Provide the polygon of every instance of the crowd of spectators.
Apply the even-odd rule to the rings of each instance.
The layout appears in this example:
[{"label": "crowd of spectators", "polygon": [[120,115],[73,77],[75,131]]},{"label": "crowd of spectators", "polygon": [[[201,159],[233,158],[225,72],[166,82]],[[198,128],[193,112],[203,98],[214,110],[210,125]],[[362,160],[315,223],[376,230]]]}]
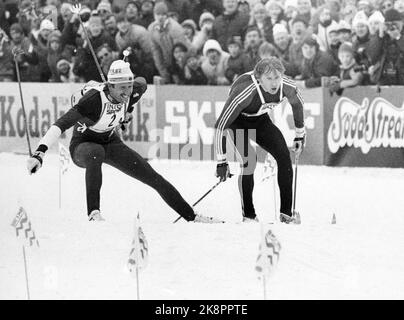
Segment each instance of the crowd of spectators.
[{"label": "crowd of spectators", "polygon": [[164,0],[84,0],[79,14],[85,29],[81,26],[78,14],[72,12],[73,0],[0,0],[0,81],[16,81],[16,71],[13,57],[14,47],[24,53],[17,56],[22,81],[39,82],[86,82],[90,80],[102,81],[86,39],[86,32],[105,76],[112,61],[123,57],[123,50],[130,52],[127,58],[135,75],[146,77],[147,83],[201,85],[230,85],[238,75],[252,70],[257,61],[268,56],[278,56],[285,65],[286,75],[295,80],[299,87],[306,88],[325,86],[336,92],[357,85],[404,85],[404,0]]}]

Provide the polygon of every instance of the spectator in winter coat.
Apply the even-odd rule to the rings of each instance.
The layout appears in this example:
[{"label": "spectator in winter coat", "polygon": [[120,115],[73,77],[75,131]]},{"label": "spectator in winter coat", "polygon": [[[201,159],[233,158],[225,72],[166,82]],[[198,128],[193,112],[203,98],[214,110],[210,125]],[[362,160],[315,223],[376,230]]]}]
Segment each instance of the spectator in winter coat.
[{"label": "spectator in winter coat", "polygon": [[249,24],[249,26],[255,26],[260,32],[264,40],[268,42],[273,43],[273,34],[272,30],[273,26],[271,19],[266,8],[263,3],[259,2],[257,2],[253,7],[251,16]]},{"label": "spectator in winter coat", "polygon": [[205,44],[203,49],[203,53],[204,59],[201,67],[204,73],[208,80],[208,85],[229,85],[230,83],[228,79],[226,78],[225,73],[227,66],[229,55],[227,52],[223,51],[220,45],[217,41],[213,39],[209,39]]},{"label": "spectator in winter coat", "polygon": [[239,37],[238,40],[244,41],[244,37],[249,21],[249,17],[243,14],[238,11],[238,0],[222,0],[223,2],[224,12],[216,18],[213,25],[212,34],[212,38],[218,41],[221,47],[225,50],[227,50],[226,45],[228,40],[234,36]]},{"label": "spectator in winter coat", "polygon": [[248,58],[250,62],[250,66],[249,69],[252,70],[256,64],[260,59],[258,55],[258,50],[260,46],[263,42],[261,35],[259,31],[256,27],[252,26],[251,26],[247,28],[244,44],[244,51]]},{"label": "spectator in winter coat", "polygon": [[167,16],[168,12],[167,6],[162,2],[158,2],[155,6],[154,10],[155,20],[149,27],[148,30],[150,32],[152,40],[152,49],[154,61],[157,69],[160,75],[163,79],[164,83],[171,83],[171,77],[168,69],[172,64],[172,52],[174,43],[181,42],[185,44],[189,47],[190,45],[187,40],[183,28],[177,22]]},{"label": "spectator in winter coat", "polygon": [[[23,52],[17,56],[17,62],[19,66],[20,73],[20,77],[22,82],[35,82],[39,81],[39,77],[35,72],[35,68],[38,64],[38,56],[30,40],[24,35],[22,27],[17,23],[15,23],[10,26],[10,35],[11,39],[10,48],[11,53],[15,47]],[[17,81],[17,77],[15,67],[14,72],[13,81]]]},{"label": "spectator in winter coat", "polygon": [[96,9],[103,22],[105,22],[105,20],[108,15],[112,14],[112,8],[110,2],[107,0],[101,0],[98,5]]},{"label": "spectator in winter coat", "polygon": [[211,13],[214,17],[219,16],[223,11],[222,1],[218,0],[191,0],[191,16],[188,18],[192,18],[196,23],[200,25],[200,18],[203,13],[207,12]]},{"label": "spectator in winter coat", "polygon": [[49,34],[48,39],[48,45],[47,64],[51,73],[49,80],[51,82],[56,82],[58,78],[58,74],[56,66],[57,62],[62,58],[69,59],[71,58],[71,53],[64,50],[61,43],[61,32],[58,30],[54,30]]},{"label": "spectator in winter coat", "polygon": [[297,6],[297,0],[286,0],[284,3],[284,17],[285,19],[288,23],[288,27],[290,27],[290,22],[297,17],[298,13]]},{"label": "spectator in winter coat", "polygon": [[207,78],[202,70],[200,62],[197,55],[195,51],[191,49],[186,54],[184,59],[185,63],[184,74],[184,80],[186,85],[206,85],[208,80],[207,79]]},{"label": "spectator in winter coat", "polygon": [[152,54],[152,42],[149,31],[143,27],[139,25],[135,24],[131,24],[127,19],[124,14],[118,14],[116,18],[117,24],[118,32],[115,37],[115,39],[118,49],[121,51],[128,47],[133,47],[134,43],[138,43],[141,49],[147,54]]},{"label": "spectator in winter coat", "polygon": [[374,49],[375,55],[374,62],[377,61],[373,67],[369,70],[371,75],[375,75],[373,78],[373,82],[383,85],[404,85],[404,47],[403,24],[402,18],[399,12],[393,8],[385,12],[385,20],[384,27],[378,36],[372,38],[370,46]]},{"label": "spectator in winter coat", "polygon": [[369,0],[359,0],[357,4],[358,11],[363,11],[366,15],[368,18],[372,13],[373,8]]},{"label": "spectator in winter coat", "polygon": [[14,65],[13,56],[11,51],[11,47],[10,40],[5,32],[5,31],[0,28],[0,82],[4,82],[6,81],[8,82],[13,81],[13,71]]},{"label": "spectator in winter coat", "polygon": [[178,14],[178,22],[181,23],[185,20],[190,18],[192,14],[191,9],[191,4],[189,0],[159,0],[155,2],[162,1],[167,5],[167,7],[169,12],[174,12]]},{"label": "spectator in winter coat", "polygon": [[338,34],[339,42],[341,43],[348,42],[352,42],[352,29],[350,24],[344,20],[340,20],[339,24],[338,25]]},{"label": "spectator in winter coat", "polygon": [[104,23],[105,29],[108,34],[111,38],[115,39],[116,35],[118,32],[116,17],[116,15],[112,14],[108,14],[105,18]]},{"label": "spectator in winter coat", "polygon": [[202,51],[203,47],[206,41],[210,38],[211,38],[213,25],[215,18],[210,12],[205,12],[200,15],[199,23],[200,31],[196,33],[193,39],[192,45],[198,54],[203,52]]},{"label": "spectator in winter coat", "polygon": [[301,75],[296,77],[296,83],[299,87],[304,88],[309,88],[320,87],[322,83],[321,77],[326,77],[337,76],[338,66],[334,61],[331,56],[327,53],[319,50],[319,45],[314,35],[310,35],[305,38],[303,43],[302,50],[304,58],[303,63],[301,69]]},{"label": "spectator in winter coat", "polygon": [[229,53],[228,63],[227,64],[227,68],[225,72],[226,77],[229,81],[231,83],[239,76],[246,72],[251,71],[251,61],[243,51],[243,47],[241,42],[237,39],[232,38],[228,41],[227,45]]},{"label": "spectator in winter coat", "polygon": [[354,53],[352,43],[347,42],[340,45],[338,53],[338,58],[341,63],[339,67],[338,75],[337,79],[331,77],[325,81],[328,81],[327,86],[330,88],[330,92],[335,92],[339,95],[341,95],[343,89],[345,88],[357,86],[361,84],[363,77],[362,72],[357,68],[358,66],[356,62],[354,57]]},{"label": "spectator in winter coat", "polygon": [[195,22],[191,19],[185,19],[181,24],[184,30],[184,33],[189,42],[189,43],[193,43],[193,41],[197,31],[197,26]]},{"label": "spectator in winter coat", "polygon": [[318,43],[319,41],[320,50],[325,51],[329,51],[330,49],[330,40],[329,35],[330,29],[334,30],[338,27],[338,23],[334,20],[332,20],[331,13],[328,7],[324,6],[319,12],[319,20],[317,25],[313,27],[313,32],[317,35]]},{"label": "spectator in winter coat", "polygon": [[328,34],[329,48],[327,51],[332,57],[334,59],[335,63],[339,65],[340,63],[338,56],[339,48],[341,44],[338,34],[339,25],[340,24],[336,23],[331,25],[327,28]]},{"label": "spectator in winter coat", "polygon": [[303,61],[303,57],[302,48],[304,38],[309,34],[308,26],[304,19],[298,17],[292,21],[291,26],[291,30],[292,42],[289,47],[289,60],[293,65],[293,67],[300,71],[301,66]]},{"label": "spectator in winter coat", "polygon": [[283,24],[276,24],[273,29],[274,47],[276,51],[276,55],[282,62],[285,68],[285,74],[293,78],[295,76],[299,74],[299,69],[289,60],[290,56],[290,52],[289,49],[293,41],[286,28]]},{"label": "spectator in winter coat", "polygon": [[57,72],[57,77],[54,82],[70,83],[75,82],[79,82],[79,78],[73,73],[73,64],[68,61],[68,60],[62,58],[57,62],[56,66]]},{"label": "spectator in winter coat", "polygon": [[174,84],[181,85],[185,83],[185,57],[188,51],[188,48],[182,43],[176,43],[173,47],[173,54],[172,52],[173,57],[172,59],[173,63],[169,68],[170,73],[172,78],[172,81]]},{"label": "spectator in winter coat", "polygon": [[380,30],[383,26],[385,19],[381,12],[380,11],[376,11],[369,17],[368,22],[369,28],[369,32],[371,36],[376,35],[378,35]]}]

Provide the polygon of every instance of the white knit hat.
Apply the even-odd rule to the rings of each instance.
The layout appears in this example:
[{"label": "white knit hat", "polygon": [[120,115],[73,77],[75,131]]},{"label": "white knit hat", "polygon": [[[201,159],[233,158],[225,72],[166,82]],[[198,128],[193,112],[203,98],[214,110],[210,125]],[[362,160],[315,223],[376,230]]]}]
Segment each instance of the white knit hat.
[{"label": "white knit hat", "polygon": [[384,23],[385,19],[383,15],[380,11],[376,11],[369,17],[368,21],[369,23],[374,21],[375,22],[379,22]]},{"label": "white knit hat", "polygon": [[130,64],[129,63],[122,60],[115,60],[111,65],[107,75],[108,79],[108,82],[113,84],[120,83],[133,82],[134,78],[134,76],[130,68]]},{"label": "white knit hat", "polygon": [[284,33],[288,33],[288,31],[284,25],[279,23],[278,23],[273,26],[273,36],[277,35],[275,34]]},{"label": "white knit hat", "polygon": [[297,8],[297,0],[286,0],[284,3],[284,8],[287,9],[288,7],[292,7]]},{"label": "white knit hat", "polygon": [[368,26],[368,18],[364,11],[361,11],[357,12],[352,21],[352,25],[354,28],[359,24],[364,24]]},{"label": "white knit hat", "polygon": [[45,19],[41,22],[40,27],[40,31],[43,30],[51,30],[51,31],[55,30],[55,25],[52,23],[53,22],[47,19]]},{"label": "white knit hat", "polygon": [[203,55],[206,56],[207,52],[210,50],[215,50],[219,52],[220,54],[222,53],[222,49],[218,41],[217,41],[213,39],[210,39],[206,41],[203,48]]}]

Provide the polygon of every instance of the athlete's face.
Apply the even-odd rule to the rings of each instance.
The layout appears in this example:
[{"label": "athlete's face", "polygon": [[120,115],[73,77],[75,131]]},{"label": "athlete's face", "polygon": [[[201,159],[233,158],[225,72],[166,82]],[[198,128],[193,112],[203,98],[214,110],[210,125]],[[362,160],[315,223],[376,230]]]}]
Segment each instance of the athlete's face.
[{"label": "athlete's face", "polygon": [[110,94],[115,100],[121,103],[126,103],[129,99],[130,95],[131,95],[133,90],[133,86],[132,82],[125,82],[127,83],[122,83],[111,85],[109,86]]},{"label": "athlete's face", "polygon": [[267,92],[271,94],[276,94],[280,87],[282,79],[282,74],[279,72],[275,70],[271,71],[271,72],[264,74],[258,79],[263,89]]}]

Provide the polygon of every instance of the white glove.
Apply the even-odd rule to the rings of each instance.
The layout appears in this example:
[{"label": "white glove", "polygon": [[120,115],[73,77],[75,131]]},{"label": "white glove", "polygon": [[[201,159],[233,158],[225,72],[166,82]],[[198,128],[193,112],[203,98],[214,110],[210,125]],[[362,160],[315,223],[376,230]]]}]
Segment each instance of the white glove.
[{"label": "white glove", "polygon": [[28,172],[31,176],[32,173],[36,173],[41,167],[43,162],[44,153],[39,151],[36,151],[27,161],[27,166]]}]

